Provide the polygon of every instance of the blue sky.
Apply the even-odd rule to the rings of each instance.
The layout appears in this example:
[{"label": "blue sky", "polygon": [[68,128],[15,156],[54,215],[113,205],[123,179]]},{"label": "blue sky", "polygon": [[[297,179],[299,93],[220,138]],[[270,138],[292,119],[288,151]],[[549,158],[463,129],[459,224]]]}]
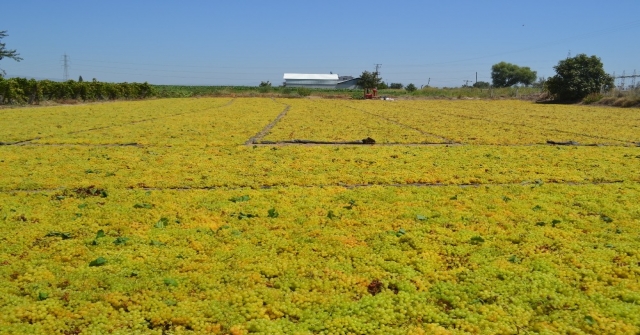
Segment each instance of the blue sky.
[{"label": "blue sky", "polygon": [[5,58],[0,63],[7,75],[57,79],[63,79],[62,57],[66,53],[69,57],[69,78],[97,79],[112,82],[148,82],[154,84],[219,85],[255,85],[267,80],[276,85],[281,85],[283,73],[332,73],[357,76],[365,70],[372,71],[375,64],[381,64],[380,72],[384,81],[407,84],[456,87],[468,80],[490,81],[491,65],[503,61],[529,67],[545,78],[554,75],[553,66],[569,55],[583,54],[600,56],[607,72],[632,74],[635,68],[640,73],[640,0],[624,0],[606,2],[589,0],[489,1],[304,1],[120,1],[52,1],[23,0],[4,2],[0,8],[0,30],[8,30],[9,36],[2,40],[9,49],[17,49],[24,61],[18,63]]}]

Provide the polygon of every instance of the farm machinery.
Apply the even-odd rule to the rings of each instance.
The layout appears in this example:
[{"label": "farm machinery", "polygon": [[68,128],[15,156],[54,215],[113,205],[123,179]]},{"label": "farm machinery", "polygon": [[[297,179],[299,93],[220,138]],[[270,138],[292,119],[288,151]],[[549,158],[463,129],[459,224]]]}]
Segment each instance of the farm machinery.
[{"label": "farm machinery", "polygon": [[377,88],[370,89],[366,88],[368,89],[365,89],[364,94],[365,99],[376,99],[378,98],[377,93]]}]

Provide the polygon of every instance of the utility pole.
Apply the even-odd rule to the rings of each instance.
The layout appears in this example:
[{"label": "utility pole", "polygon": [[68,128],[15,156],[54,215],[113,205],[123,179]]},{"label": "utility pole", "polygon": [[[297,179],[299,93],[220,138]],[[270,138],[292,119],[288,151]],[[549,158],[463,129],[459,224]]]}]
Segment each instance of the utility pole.
[{"label": "utility pole", "polygon": [[69,60],[69,56],[65,53],[63,56],[63,66],[64,70],[63,75],[64,81],[67,81],[69,76],[68,74]]},{"label": "utility pole", "polygon": [[621,90],[625,90],[626,85],[625,84],[625,78],[631,78],[631,88],[634,89],[636,85],[636,78],[640,76],[640,75],[636,74],[636,70],[634,70],[633,75],[626,75],[626,71],[623,71],[622,75],[616,77],[615,72],[613,74],[614,81],[615,79],[619,79],[620,80],[620,84],[619,89]]},{"label": "utility pole", "polygon": [[375,68],[375,73],[378,74],[379,72],[379,68],[380,68],[382,64],[374,64]]}]

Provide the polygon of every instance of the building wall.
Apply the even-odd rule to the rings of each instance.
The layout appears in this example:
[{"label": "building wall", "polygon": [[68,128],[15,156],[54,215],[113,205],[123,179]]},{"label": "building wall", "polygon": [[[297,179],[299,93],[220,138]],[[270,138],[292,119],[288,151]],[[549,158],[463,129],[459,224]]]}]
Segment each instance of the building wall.
[{"label": "building wall", "polygon": [[315,88],[319,88],[334,89],[337,84],[337,80],[329,80],[307,79],[286,79],[284,84],[288,87],[298,87]]},{"label": "building wall", "polygon": [[349,80],[348,80],[337,83],[336,87],[334,88],[339,89],[355,89],[359,88],[357,84],[358,84],[359,78],[354,78]]}]

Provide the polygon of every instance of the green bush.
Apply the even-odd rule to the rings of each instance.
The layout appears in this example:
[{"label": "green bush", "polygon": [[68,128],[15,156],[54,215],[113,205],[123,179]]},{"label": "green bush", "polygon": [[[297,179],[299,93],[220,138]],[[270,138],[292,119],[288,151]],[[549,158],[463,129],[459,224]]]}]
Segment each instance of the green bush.
[{"label": "green bush", "polygon": [[603,95],[598,93],[591,93],[584,98],[582,102],[585,104],[590,104],[595,103],[599,101],[603,98]]},{"label": "green bush", "polygon": [[259,92],[262,93],[267,93],[271,92],[272,88],[271,86],[260,86],[258,89]]},{"label": "green bush", "polygon": [[554,66],[557,74],[546,81],[546,89],[554,96],[556,100],[573,101],[579,101],[593,93],[598,93],[602,91],[608,91],[615,87],[613,78],[604,71],[603,64],[599,58],[595,56],[588,57],[586,54],[580,54],[575,57],[559,61],[558,65]]},{"label": "green bush", "polygon": [[297,93],[301,96],[305,97],[311,95],[311,90],[309,88],[299,87],[301,88],[297,88]]},{"label": "green bush", "polygon": [[357,92],[352,93],[351,98],[356,100],[360,100],[364,99],[363,93],[361,91],[357,91]]}]

